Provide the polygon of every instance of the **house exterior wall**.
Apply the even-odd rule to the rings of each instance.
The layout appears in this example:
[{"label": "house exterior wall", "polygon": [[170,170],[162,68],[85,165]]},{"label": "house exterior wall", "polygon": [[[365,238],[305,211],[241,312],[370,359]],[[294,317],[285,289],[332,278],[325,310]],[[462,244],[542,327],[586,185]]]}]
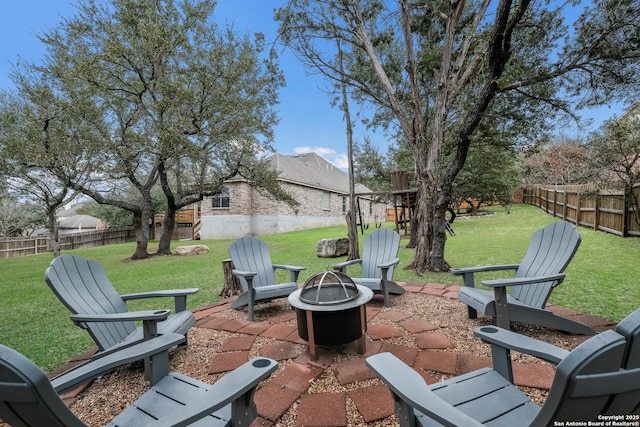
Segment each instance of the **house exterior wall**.
[{"label": "house exterior wall", "polygon": [[[343,212],[343,196],[339,194],[309,187],[282,182],[283,188],[290,192],[300,204],[295,208],[291,208],[285,203],[272,200],[260,194],[245,182],[241,181],[236,181],[225,184],[229,191],[230,199],[229,208],[213,208],[211,198],[205,198],[201,205],[201,226],[200,235],[202,239],[232,239],[247,236],[258,236],[278,234],[284,232],[337,225],[345,225],[345,213],[348,209],[349,197],[344,198],[345,208]],[[365,215],[369,215],[369,201],[362,201],[361,209]],[[330,200],[328,207],[325,203],[328,196]]]}]

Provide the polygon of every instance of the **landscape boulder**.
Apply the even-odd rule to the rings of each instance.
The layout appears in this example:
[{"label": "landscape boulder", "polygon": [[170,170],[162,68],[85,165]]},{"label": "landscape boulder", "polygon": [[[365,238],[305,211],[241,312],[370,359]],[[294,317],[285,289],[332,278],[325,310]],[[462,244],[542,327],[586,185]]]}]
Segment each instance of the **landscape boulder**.
[{"label": "landscape boulder", "polygon": [[205,254],[209,252],[208,246],[204,245],[190,245],[188,246],[177,246],[175,250],[177,255],[196,255]]},{"label": "landscape boulder", "polygon": [[330,258],[339,257],[343,256],[348,255],[349,249],[349,238],[328,238],[319,240],[317,246],[317,256],[323,258]]}]

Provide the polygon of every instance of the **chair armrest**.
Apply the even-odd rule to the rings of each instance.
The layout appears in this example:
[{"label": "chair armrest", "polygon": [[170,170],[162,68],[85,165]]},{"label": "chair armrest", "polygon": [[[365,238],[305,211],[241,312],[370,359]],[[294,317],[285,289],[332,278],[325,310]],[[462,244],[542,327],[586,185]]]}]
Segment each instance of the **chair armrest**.
[{"label": "chair armrest", "polygon": [[396,415],[400,417],[409,418],[401,420],[401,425],[404,420],[407,425],[413,425],[414,410],[418,410],[429,417],[446,426],[454,427],[463,426],[482,426],[483,424],[468,416],[439,397],[429,389],[423,378],[414,370],[391,353],[382,353],[366,358],[366,364],[391,390],[396,407]]},{"label": "chair armrest", "polygon": [[306,267],[278,264],[273,264],[273,266],[274,270],[279,269],[286,270],[291,272],[291,282],[297,282],[298,278],[300,272],[306,269]]},{"label": "chair armrest", "polygon": [[245,271],[233,269],[232,272],[232,274],[246,278],[252,278],[256,276],[257,274],[257,272],[249,271]]},{"label": "chair armrest", "polygon": [[341,272],[346,275],[346,267],[352,265],[356,264],[360,264],[362,263],[362,259],[352,259],[354,260],[349,260],[339,263],[333,265],[332,267],[333,269]]},{"label": "chair armrest", "polygon": [[395,266],[400,263],[398,262],[400,261],[399,258],[395,258],[385,263],[378,264],[377,267],[383,269],[387,269]]},{"label": "chair armrest", "polygon": [[71,319],[74,323],[85,322],[111,322],[134,321],[146,321],[144,320],[161,321],[166,320],[170,313],[170,310],[166,309],[160,310],[151,310],[120,313],[106,314],[90,314],[86,313],[80,314],[75,314],[71,315]]},{"label": "chair armrest", "polygon": [[507,380],[514,384],[513,372],[510,351],[512,350],[534,356],[552,363],[557,364],[565,358],[569,352],[565,350],[544,342],[520,335],[503,328],[492,326],[486,326],[475,329],[474,334],[491,345],[491,349],[493,369],[499,373]]},{"label": "chair armrest", "polygon": [[183,296],[195,294],[199,291],[199,288],[186,288],[184,289],[162,290],[121,295],[121,298],[126,301],[127,300],[142,299],[147,298],[168,297]]},{"label": "chair armrest", "polygon": [[228,404],[232,404],[231,414],[234,425],[249,425],[255,417],[253,397],[254,391],[259,383],[271,375],[278,368],[278,363],[274,360],[267,358],[261,357],[252,359],[219,379],[213,384],[209,390],[180,409],[148,425],[150,427],[169,427],[177,425],[189,425],[222,408]]},{"label": "chair armrest", "polygon": [[83,323],[92,322],[110,322],[133,321],[143,321],[142,325],[144,340],[150,339],[157,336],[157,326],[158,322],[166,320],[170,314],[170,310],[166,309],[156,310],[130,312],[107,314],[75,314],[71,316],[71,320],[77,325],[84,329],[88,328]]},{"label": "chair armrest", "polygon": [[183,335],[171,333],[159,336],[149,340],[139,342],[135,344],[112,353],[110,353],[77,366],[51,380],[51,384],[58,394],[63,393],[87,381],[109,372],[116,368],[145,358],[164,351],[184,342],[185,338]]},{"label": "chair armrest", "polygon": [[558,284],[563,281],[566,276],[563,272],[555,275],[537,276],[533,277],[517,278],[493,279],[480,281],[484,285],[493,288],[511,286],[519,286],[540,283],[550,281],[558,281]]},{"label": "chair armrest", "polygon": [[129,300],[164,297],[174,297],[175,312],[180,312],[186,310],[186,300],[187,296],[198,292],[200,288],[186,288],[184,289],[163,290],[121,295],[121,298],[125,301]]},{"label": "chair armrest", "polygon": [[457,268],[451,268],[450,272],[455,275],[461,275],[471,273],[484,272],[491,271],[512,270],[516,270],[519,268],[519,264],[501,264],[499,265],[490,265],[469,267]]},{"label": "chair armrest", "polygon": [[462,275],[463,277],[464,286],[471,287],[475,287],[474,274],[476,273],[494,271],[517,270],[520,264],[502,264],[500,265],[490,265],[470,267],[458,268],[454,268],[450,269],[450,272],[455,275]]},{"label": "chair armrest", "polygon": [[554,345],[495,326],[484,326],[474,329],[474,335],[478,337],[484,342],[489,343],[492,347],[495,346],[533,356],[556,365],[562,361],[570,352]]}]

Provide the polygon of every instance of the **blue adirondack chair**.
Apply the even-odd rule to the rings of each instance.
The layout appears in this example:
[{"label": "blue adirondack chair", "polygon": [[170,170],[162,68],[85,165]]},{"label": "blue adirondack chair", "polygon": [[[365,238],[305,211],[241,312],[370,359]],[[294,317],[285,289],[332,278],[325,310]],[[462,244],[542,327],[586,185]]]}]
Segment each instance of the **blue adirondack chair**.
[{"label": "blue adirondack chair", "polygon": [[[232,304],[232,308],[240,309],[246,306],[248,310],[248,319],[254,321],[254,305],[259,302],[264,302],[283,297],[287,297],[298,288],[297,282],[299,274],[305,267],[277,264],[272,263],[267,243],[254,237],[243,237],[232,243],[228,248],[234,267],[232,274],[238,278],[243,292]],[[290,271],[290,282],[276,283],[274,272],[278,269]]]},{"label": "blue adirondack chair", "polygon": [[[77,255],[66,254],[54,259],[45,272],[45,280],[58,298],[72,312],[71,319],[77,326],[87,330],[98,347],[97,357],[119,350],[139,341],[149,339],[161,334],[176,333],[183,336],[182,344],[186,344],[188,331],[195,323],[195,315],[186,309],[187,296],[196,293],[199,289],[193,288],[147,292],[124,295],[119,295],[110,282],[100,264]],[[175,311],[172,315],[170,309],[163,309],[128,312],[126,301],[137,299],[167,297],[174,298]],[[151,368],[149,359],[145,357],[145,371],[149,372]],[[135,321],[142,322],[142,326],[136,326]]]},{"label": "blue adirondack chair", "polygon": [[[546,343],[494,326],[477,328],[474,334],[492,346],[493,368],[484,368],[428,386],[421,375],[390,353],[383,353],[366,358],[366,363],[391,390],[401,427],[441,425],[454,427],[463,426],[551,426],[556,421],[599,422],[602,415],[637,416],[640,412],[640,308],[622,321],[616,328],[593,336],[570,352]],[[557,365],[551,388],[543,406],[539,406],[517,387],[513,385],[510,350],[532,355]]]},{"label": "blue adirondack chair", "polygon": [[[219,379],[212,385],[178,373],[167,374],[107,425],[111,427],[163,427],[196,425],[219,426],[248,426],[258,416],[253,396],[257,385],[269,376],[278,366],[276,361],[262,357],[253,359]],[[0,417],[14,427],[86,427],[84,423],[74,415],[58,395],[89,379],[105,373],[114,368],[113,354],[93,360],[50,381],[38,367],[18,352],[0,344]],[[135,359],[141,356],[134,353],[141,346],[148,346],[149,340],[132,346],[122,351]],[[182,338],[175,334],[168,334],[154,339],[158,340]],[[119,365],[122,359],[117,359],[114,364]]]},{"label": "blue adirondack chair", "polygon": [[363,246],[363,253],[361,258],[346,261],[333,265],[334,269],[347,275],[347,267],[352,265],[361,264],[361,277],[352,277],[355,283],[369,288],[376,293],[380,293],[384,295],[384,306],[390,307],[390,294],[399,295],[403,294],[405,290],[392,280],[394,271],[399,262],[398,253],[400,242],[400,235],[395,231],[388,229],[378,229],[364,238]]},{"label": "blue adirondack chair", "polygon": [[[581,237],[577,229],[568,222],[561,221],[553,223],[535,232],[532,237],[526,252],[520,264],[504,264],[451,269],[451,273],[463,276],[464,287],[459,290],[458,298],[467,305],[469,318],[477,318],[477,311],[496,318],[498,326],[509,329],[511,320],[542,326],[575,334],[593,335],[595,332],[592,328],[569,319],[558,316],[545,308],[550,295],[554,288],[562,283],[565,278],[564,271],[574,256],[581,242]],[[482,284],[493,290],[487,290],[475,287],[474,274],[484,272],[499,271],[503,270],[515,270],[514,278],[482,280]],[[507,292],[509,286],[511,291]]]}]

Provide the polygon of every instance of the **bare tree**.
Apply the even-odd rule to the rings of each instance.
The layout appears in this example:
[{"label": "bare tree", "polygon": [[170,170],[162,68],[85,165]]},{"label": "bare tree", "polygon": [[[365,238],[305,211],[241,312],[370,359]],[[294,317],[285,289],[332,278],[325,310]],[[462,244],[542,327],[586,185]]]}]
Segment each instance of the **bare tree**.
[{"label": "bare tree", "polygon": [[[338,81],[345,79],[351,86],[355,97],[378,108],[372,124],[393,123],[410,146],[415,157],[418,186],[416,252],[411,267],[419,274],[428,271],[447,271],[449,267],[444,257],[446,234],[445,214],[451,201],[453,182],[464,166],[475,133],[481,123],[489,117],[500,118],[498,131],[536,139],[547,128],[549,119],[560,113],[572,115],[571,102],[581,97],[577,107],[631,94],[622,92],[637,71],[639,2],[603,1],[593,8],[586,8],[575,21],[572,32],[565,23],[561,5],[509,0],[412,2],[404,0],[394,2],[321,0],[292,0],[277,13],[285,43],[294,49],[302,60]],[[332,58],[335,54],[322,41],[341,38],[353,56],[347,74],[342,77]]]}]

